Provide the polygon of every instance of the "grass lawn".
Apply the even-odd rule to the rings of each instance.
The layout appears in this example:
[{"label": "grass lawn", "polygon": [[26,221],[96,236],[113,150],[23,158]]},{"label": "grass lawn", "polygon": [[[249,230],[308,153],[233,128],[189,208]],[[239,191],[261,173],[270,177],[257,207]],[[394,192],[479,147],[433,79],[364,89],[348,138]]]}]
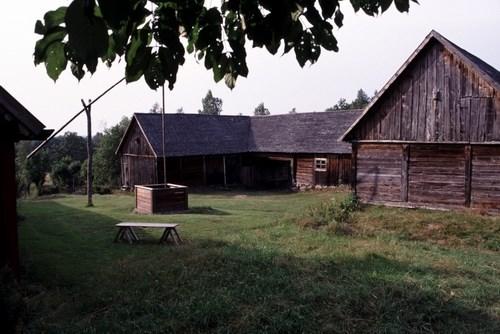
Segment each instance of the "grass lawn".
[{"label": "grass lawn", "polygon": [[[328,192],[290,193],[215,192],[190,195],[190,212],[186,214],[145,216],[132,214],[134,199],[128,195],[95,196],[95,208],[85,208],[86,198],[81,196],[64,196],[47,199],[20,201],[19,212],[24,218],[20,227],[20,239],[25,270],[23,280],[26,308],[24,323],[26,332],[69,333],[198,333],[264,332],[273,333],[320,332],[345,333],[355,332],[412,333],[448,332],[500,333],[500,218],[482,217],[469,214],[368,207],[357,213],[354,234],[347,236],[335,236],[323,230],[303,229],[295,222],[308,206],[333,197],[342,198],[345,194]],[[145,231],[141,235],[149,241],[134,245],[112,242],[116,232],[114,224],[125,220],[181,223],[180,233],[186,242],[179,247],[156,244],[161,232]]]}]

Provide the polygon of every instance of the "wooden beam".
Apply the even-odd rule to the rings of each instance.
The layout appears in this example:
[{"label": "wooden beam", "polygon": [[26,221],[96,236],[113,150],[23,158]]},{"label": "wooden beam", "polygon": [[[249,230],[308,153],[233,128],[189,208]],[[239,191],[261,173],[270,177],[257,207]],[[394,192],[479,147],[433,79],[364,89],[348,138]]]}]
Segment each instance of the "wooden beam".
[{"label": "wooden beam", "polygon": [[207,183],[207,177],[206,162],[206,158],[207,157],[203,156],[203,182],[206,187]]},{"label": "wooden beam", "polygon": [[471,203],[471,194],[472,172],[472,149],[471,145],[466,145],[464,149],[465,161],[465,173],[464,177],[465,195],[465,203],[464,203],[466,207],[470,207]]},{"label": "wooden beam", "polygon": [[409,164],[410,146],[406,144],[402,146],[402,151],[401,172],[401,201],[404,202],[408,202],[408,188],[409,180],[408,176]]},{"label": "wooden beam", "polygon": [[357,158],[358,146],[355,142],[352,145],[352,155],[351,160],[352,158],[351,171],[351,186],[355,194],[357,194],[356,188],[357,180]]},{"label": "wooden beam", "polygon": [[223,167],[224,181],[224,185],[226,188],[227,184],[226,171],[226,160],[224,154],[223,157]]},{"label": "wooden beam", "polygon": [[84,105],[87,121],[87,206],[91,207],[93,204],[92,196],[93,190],[92,186],[93,180],[93,154],[92,139],[91,116],[91,105],[93,101],[89,100],[89,105],[86,105],[83,99],[81,100],[83,107]]},{"label": "wooden beam", "polygon": [[19,278],[19,262],[18,237],[16,203],[16,195],[17,191],[15,169],[15,153],[14,142],[7,138],[1,138],[0,143],[0,155],[3,159],[0,165],[0,179],[2,186],[0,189],[0,267],[7,266],[13,270],[17,278]]}]

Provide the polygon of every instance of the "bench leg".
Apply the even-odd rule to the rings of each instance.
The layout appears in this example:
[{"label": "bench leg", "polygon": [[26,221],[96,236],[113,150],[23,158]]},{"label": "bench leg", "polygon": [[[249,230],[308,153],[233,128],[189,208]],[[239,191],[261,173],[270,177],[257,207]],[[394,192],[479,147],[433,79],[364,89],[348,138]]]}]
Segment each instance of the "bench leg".
[{"label": "bench leg", "polygon": [[160,244],[164,242],[167,242],[168,237],[169,233],[169,229],[167,228],[166,227],[161,237],[159,242]]},{"label": "bench leg", "polygon": [[176,229],[177,228],[173,228],[173,232],[175,235],[179,243],[182,243],[183,242],[178,233]]},{"label": "bench leg", "polygon": [[122,239],[124,231],[124,228],[122,227],[120,227],[115,237],[114,241],[115,243]]},{"label": "bench leg", "polygon": [[132,227],[130,227],[130,230],[131,234],[135,240],[135,241],[139,241],[139,239],[138,235],[137,235]]}]

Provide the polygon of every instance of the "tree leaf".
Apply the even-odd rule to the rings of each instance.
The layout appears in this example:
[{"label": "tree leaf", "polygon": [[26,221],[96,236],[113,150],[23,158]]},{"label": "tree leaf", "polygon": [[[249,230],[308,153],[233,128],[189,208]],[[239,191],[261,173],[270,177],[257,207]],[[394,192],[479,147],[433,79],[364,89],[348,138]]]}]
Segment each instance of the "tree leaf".
[{"label": "tree leaf", "polygon": [[37,34],[44,35],[46,33],[46,29],[42,22],[39,20],[37,20],[35,26],[34,32]]},{"label": "tree leaf", "polygon": [[95,71],[97,64],[97,59],[105,55],[108,49],[108,35],[106,25],[103,19],[95,16],[94,11],[95,5],[93,1],[89,2],[85,0],[74,0],[70,5],[66,12],[65,21],[69,39],[68,44],[78,58],[81,59],[91,73]]},{"label": "tree leaf", "polygon": [[144,74],[145,80],[148,85],[151,89],[156,89],[164,84],[165,78],[162,67],[162,64],[159,59],[157,53],[152,53],[148,66]]},{"label": "tree leaf", "polygon": [[398,11],[403,12],[408,12],[410,4],[409,5],[409,0],[394,0],[395,5],[398,10]]},{"label": "tree leaf", "polygon": [[77,65],[78,64],[72,63],[71,64],[71,71],[72,73],[78,80],[79,81],[84,77],[85,73],[85,72],[82,67]]},{"label": "tree leaf", "polygon": [[237,74],[230,73],[226,73],[224,76],[224,79],[226,86],[232,90],[235,86],[237,78]]},{"label": "tree leaf", "polygon": [[47,12],[44,16],[45,27],[47,31],[49,31],[53,28],[58,26],[63,23],[65,18],[67,7],[63,6],[64,7],[60,7],[56,10]]},{"label": "tree leaf", "polygon": [[319,4],[321,8],[322,11],[322,15],[324,19],[330,19],[333,15],[338,5],[338,1],[336,0],[319,0]]},{"label": "tree leaf", "polygon": [[339,8],[335,13],[334,21],[337,26],[337,27],[341,28],[343,26],[343,22],[344,16],[342,12],[341,12]]},{"label": "tree leaf", "polygon": [[35,66],[47,59],[47,48],[53,43],[58,41],[61,42],[64,38],[66,36],[66,32],[64,28],[58,27],[48,34],[41,39],[37,41],[35,45],[34,60]]},{"label": "tree leaf", "polygon": [[47,59],[45,63],[47,73],[51,79],[55,81],[57,80],[61,72],[66,68],[67,64],[67,60],[65,56],[64,44],[60,42],[53,42],[48,46],[47,51]]}]

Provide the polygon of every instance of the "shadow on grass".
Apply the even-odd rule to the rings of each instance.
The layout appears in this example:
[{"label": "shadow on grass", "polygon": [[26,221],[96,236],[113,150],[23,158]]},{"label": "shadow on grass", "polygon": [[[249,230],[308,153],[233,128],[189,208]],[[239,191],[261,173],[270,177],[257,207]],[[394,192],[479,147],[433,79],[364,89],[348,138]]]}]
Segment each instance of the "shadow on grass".
[{"label": "shadow on grass", "polygon": [[[115,232],[113,219],[84,210],[65,207],[56,203],[44,203],[55,215],[29,213],[26,228],[36,226],[40,240],[36,243],[26,235],[23,239],[25,249],[34,254],[32,266],[28,267],[27,284],[30,284],[31,271],[49,270],[50,275],[42,281],[46,288],[43,293],[26,299],[29,312],[26,323],[26,332],[112,332],[126,333],[149,332],[246,332],[288,333],[305,332],[419,333],[438,332],[461,333],[469,332],[496,333],[500,327],[499,319],[485,311],[472,301],[451,295],[443,290],[439,282],[455,277],[457,273],[397,261],[375,254],[368,254],[364,257],[332,256],[328,259],[305,259],[284,255],[279,250],[271,247],[253,248],[245,244],[229,243],[223,240],[200,239],[190,235],[190,242],[178,247],[166,247],[155,245],[144,247],[124,246],[112,243]],[[481,286],[494,299],[478,301],[484,307],[494,307],[497,286]],[[59,277],[70,274],[72,284],[61,286],[64,282]],[[55,259],[47,253],[48,249],[61,256]]]},{"label": "shadow on grass", "polygon": [[219,215],[223,216],[227,215],[231,215],[231,214],[225,211],[213,208],[214,207],[206,206],[190,206],[188,210],[177,212],[180,214],[191,214],[212,215]]}]

